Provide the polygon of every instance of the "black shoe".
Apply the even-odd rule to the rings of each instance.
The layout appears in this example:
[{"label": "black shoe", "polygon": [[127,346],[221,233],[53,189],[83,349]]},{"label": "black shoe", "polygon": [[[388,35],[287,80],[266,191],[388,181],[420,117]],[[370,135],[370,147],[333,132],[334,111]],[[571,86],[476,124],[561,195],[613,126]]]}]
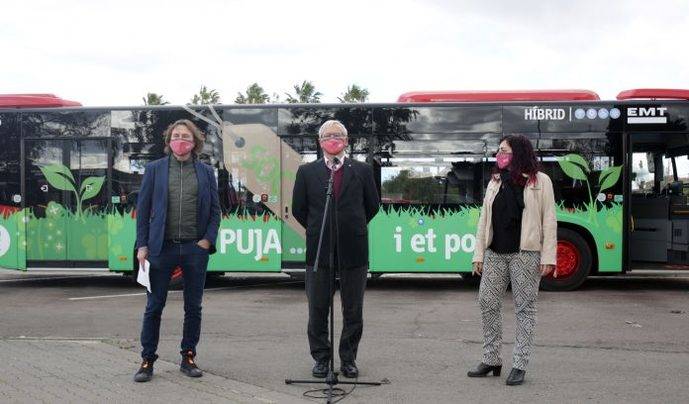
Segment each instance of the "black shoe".
[{"label": "black shoe", "polygon": [[313,367],[312,372],[313,377],[318,378],[324,378],[327,376],[328,372],[328,368],[329,360],[320,360],[315,363]]},{"label": "black shoe", "polygon": [[195,378],[200,377],[204,374],[197,366],[194,361],[195,354],[191,351],[188,351],[182,354],[183,358],[180,364],[180,371],[186,375],[190,377],[194,377]]},{"label": "black shoe", "polygon": [[153,375],[153,361],[144,359],[140,367],[134,376],[134,382],[147,382],[151,380]]},{"label": "black shoe", "polygon": [[502,365],[493,366],[495,365],[488,365],[481,363],[474,369],[469,371],[467,374],[468,377],[486,377],[491,371],[495,377],[500,376]]},{"label": "black shoe", "polygon": [[341,364],[340,370],[343,376],[347,377],[348,378],[357,378],[359,374],[359,370],[354,362],[345,362]]},{"label": "black shoe", "polygon": [[515,385],[519,385],[523,384],[525,375],[525,371],[513,367],[506,381],[506,385],[514,386]]}]

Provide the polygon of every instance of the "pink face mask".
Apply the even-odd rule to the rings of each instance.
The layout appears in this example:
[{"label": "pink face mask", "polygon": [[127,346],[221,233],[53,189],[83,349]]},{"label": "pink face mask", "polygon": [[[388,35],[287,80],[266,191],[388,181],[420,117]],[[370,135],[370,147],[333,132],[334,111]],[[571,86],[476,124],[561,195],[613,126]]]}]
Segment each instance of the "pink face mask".
[{"label": "pink face mask", "polygon": [[334,139],[330,139],[321,141],[320,144],[323,150],[325,150],[328,154],[333,155],[338,155],[346,147],[347,143],[345,140],[336,138]]},{"label": "pink face mask", "polygon": [[175,139],[170,142],[170,147],[174,153],[179,156],[184,156],[191,152],[194,147],[194,143],[187,140],[181,139]]},{"label": "pink face mask", "polygon": [[503,169],[507,168],[510,164],[512,159],[512,153],[508,153],[501,152],[497,153],[496,158],[497,165],[499,169]]}]

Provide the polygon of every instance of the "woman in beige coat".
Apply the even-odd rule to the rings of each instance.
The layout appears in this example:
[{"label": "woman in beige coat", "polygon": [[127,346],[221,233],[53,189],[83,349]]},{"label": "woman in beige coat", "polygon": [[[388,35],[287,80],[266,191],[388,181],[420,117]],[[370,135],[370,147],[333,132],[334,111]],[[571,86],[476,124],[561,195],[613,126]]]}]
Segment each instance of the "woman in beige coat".
[{"label": "woman in beige coat", "polygon": [[511,282],[517,322],[516,337],[513,353],[512,369],[506,381],[507,385],[518,385],[523,383],[531,349],[536,319],[536,303],[540,278],[556,270],[556,242],[557,227],[553,189],[550,178],[538,170],[539,164],[530,141],[522,135],[510,135],[501,139],[492,176],[486,190],[477,230],[475,251],[473,258],[473,273],[481,276],[479,299],[484,337],[483,358],[480,364],[468,373],[468,377],[483,377],[492,372],[494,376],[499,376],[502,368],[501,352],[502,336],[502,300],[509,282]]}]

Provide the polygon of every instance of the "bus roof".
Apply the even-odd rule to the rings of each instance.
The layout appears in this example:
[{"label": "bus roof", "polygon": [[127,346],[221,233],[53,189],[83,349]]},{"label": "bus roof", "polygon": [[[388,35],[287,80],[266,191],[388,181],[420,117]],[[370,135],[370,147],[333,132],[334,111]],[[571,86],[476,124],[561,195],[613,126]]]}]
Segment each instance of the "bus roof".
[{"label": "bus roof", "polygon": [[617,100],[647,99],[672,99],[689,100],[689,90],[685,89],[660,89],[644,88],[642,89],[631,89],[620,92],[617,96]]},{"label": "bus roof", "polygon": [[512,91],[438,91],[416,92],[408,92],[399,96],[398,102],[405,103],[444,102],[476,102],[519,101],[598,101],[600,98],[597,93],[589,90],[516,90]]},{"label": "bus roof", "polygon": [[78,102],[63,99],[52,94],[0,94],[0,108],[40,108],[63,107],[83,106]]}]

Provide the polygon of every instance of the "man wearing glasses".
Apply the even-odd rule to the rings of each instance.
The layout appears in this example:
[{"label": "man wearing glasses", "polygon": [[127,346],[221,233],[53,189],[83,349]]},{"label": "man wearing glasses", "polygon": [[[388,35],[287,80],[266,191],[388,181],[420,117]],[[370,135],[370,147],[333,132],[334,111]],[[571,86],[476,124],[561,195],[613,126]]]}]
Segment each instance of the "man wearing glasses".
[{"label": "man wearing glasses", "polygon": [[[309,308],[308,337],[311,354],[315,362],[312,373],[314,377],[326,378],[330,359],[330,343],[328,337],[329,296],[331,273],[330,269],[335,270],[339,278],[343,318],[343,328],[339,343],[340,369],[345,377],[356,378],[359,372],[355,362],[363,327],[363,300],[368,268],[368,248],[367,225],[378,211],[380,202],[374,179],[373,170],[369,165],[349,158],[344,154],[348,142],[347,131],[343,124],[336,120],[328,120],[319,128],[319,143],[323,152],[323,158],[299,167],[294,186],[292,206],[294,216],[306,229],[306,290]],[[314,272],[315,261],[326,198],[326,191],[331,172],[333,172],[333,215],[329,214],[326,223],[318,265],[318,270]],[[330,268],[329,254],[331,242],[329,231],[330,219],[334,219],[337,236],[333,247],[335,251],[335,268]]]}]

